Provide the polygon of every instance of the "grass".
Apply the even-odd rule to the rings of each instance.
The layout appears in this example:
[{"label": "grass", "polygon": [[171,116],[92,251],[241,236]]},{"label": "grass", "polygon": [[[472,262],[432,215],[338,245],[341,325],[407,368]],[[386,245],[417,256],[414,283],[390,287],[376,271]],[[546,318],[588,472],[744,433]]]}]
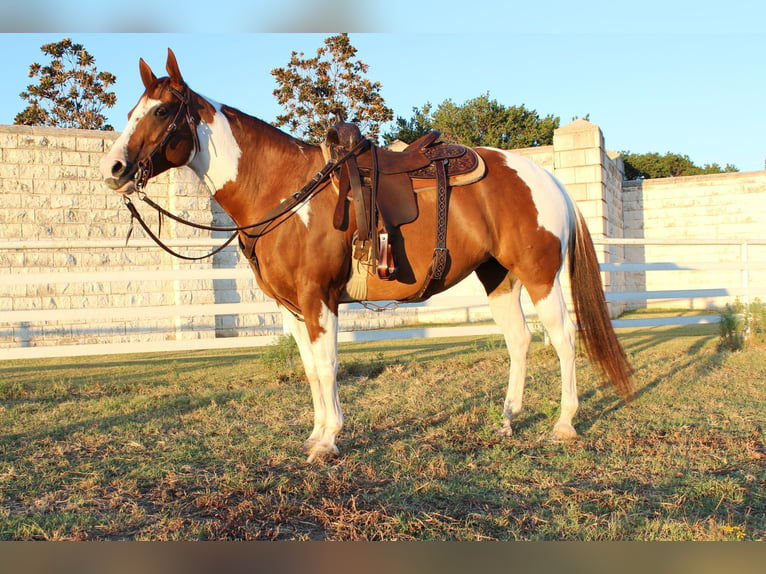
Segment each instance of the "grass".
[{"label": "grass", "polygon": [[499,337],[348,344],[341,347],[340,391],[347,422],[340,438],[341,457],[322,464],[306,464],[300,449],[312,423],[309,391],[289,348],[89,358],[3,362],[0,367],[0,540],[203,540],[208,539],[379,540],[766,540],[764,405],[766,358],[762,344],[736,352],[717,352],[717,326],[645,329],[620,334],[636,370],[637,398],[627,406],[617,399],[581,356],[578,361],[581,408],[575,423],[582,436],[573,442],[555,443],[546,440],[559,410],[558,364],[552,349],[536,340],[531,353],[524,409],[511,438],[496,437],[507,376],[508,359]]}]

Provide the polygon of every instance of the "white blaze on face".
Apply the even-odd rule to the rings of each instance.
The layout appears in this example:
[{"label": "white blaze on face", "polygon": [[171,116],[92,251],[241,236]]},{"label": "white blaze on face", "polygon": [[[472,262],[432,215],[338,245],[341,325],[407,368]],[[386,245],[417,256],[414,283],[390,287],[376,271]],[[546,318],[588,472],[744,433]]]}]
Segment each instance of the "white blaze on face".
[{"label": "white blaze on face", "polygon": [[189,165],[202,180],[206,182],[213,195],[227,183],[237,181],[239,162],[242,151],[233,134],[230,123],[223,113],[221,104],[207,99],[216,111],[211,123],[202,122],[197,128],[201,149],[194,157]]},{"label": "white blaze on face", "polygon": [[129,161],[128,154],[128,144],[140,121],[157,106],[163,103],[159,100],[153,99],[143,96],[134,109],[127,125],[121,134],[112,146],[109,152],[105,155],[100,164],[100,170],[104,179],[109,179],[114,177],[112,169],[116,162],[120,162],[124,165],[127,165]]}]

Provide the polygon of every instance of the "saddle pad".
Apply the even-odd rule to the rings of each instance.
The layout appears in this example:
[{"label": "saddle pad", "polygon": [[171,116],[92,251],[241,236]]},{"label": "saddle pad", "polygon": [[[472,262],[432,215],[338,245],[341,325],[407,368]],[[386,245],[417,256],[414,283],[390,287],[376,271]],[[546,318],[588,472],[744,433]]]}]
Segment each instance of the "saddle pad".
[{"label": "saddle pad", "polygon": [[[475,168],[469,172],[456,175],[449,175],[448,180],[449,187],[456,187],[468,185],[475,183],[483,178],[486,173],[486,165],[480,155],[476,153],[477,164]],[[426,191],[436,190],[436,181],[433,179],[425,178],[412,178],[412,185],[413,189],[416,194]]]}]

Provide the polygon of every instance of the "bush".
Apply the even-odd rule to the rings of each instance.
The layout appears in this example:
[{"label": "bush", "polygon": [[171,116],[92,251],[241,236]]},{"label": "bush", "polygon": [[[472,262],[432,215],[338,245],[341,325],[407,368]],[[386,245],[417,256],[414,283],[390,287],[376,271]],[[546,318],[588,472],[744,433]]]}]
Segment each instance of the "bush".
[{"label": "bush", "polygon": [[280,381],[285,382],[300,379],[302,372],[297,345],[294,339],[291,335],[282,335],[271,345],[265,347],[263,357],[263,363],[273,374],[274,378]]},{"label": "bush", "polygon": [[720,328],[720,338],[718,346],[719,350],[735,351],[744,348],[747,343],[754,340],[759,341],[766,339],[766,308],[757,297],[750,303],[744,303],[737,299],[733,305],[727,305],[725,311],[721,313]]}]

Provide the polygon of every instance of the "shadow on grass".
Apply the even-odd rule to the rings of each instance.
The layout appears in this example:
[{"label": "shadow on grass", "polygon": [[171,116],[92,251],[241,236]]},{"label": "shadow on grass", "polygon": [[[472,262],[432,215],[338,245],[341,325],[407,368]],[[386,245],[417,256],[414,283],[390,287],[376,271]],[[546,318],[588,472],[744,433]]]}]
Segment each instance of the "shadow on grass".
[{"label": "shadow on grass", "polygon": [[4,441],[29,443],[47,438],[58,440],[75,433],[85,431],[101,433],[107,433],[115,428],[123,428],[129,424],[143,425],[155,421],[166,421],[178,424],[179,418],[186,414],[205,408],[214,403],[221,404],[230,401],[241,399],[246,390],[234,390],[221,392],[204,397],[196,395],[170,397],[158,403],[154,402],[150,405],[123,413],[114,415],[92,417],[65,424],[56,424],[49,426],[42,426],[35,432],[25,432],[11,433],[0,435],[0,440]]},{"label": "shadow on grass", "polygon": [[[627,352],[635,358],[641,353],[649,352],[654,348],[659,347],[681,337],[694,339],[687,349],[681,351],[669,360],[654,362],[651,357],[646,358],[644,363],[640,365],[634,364],[635,372],[633,378],[636,390],[628,403],[638,406],[643,397],[654,392],[658,387],[682,373],[692,381],[721,367],[725,361],[725,355],[719,352],[702,353],[704,349],[718,337],[703,332],[690,335],[688,326],[665,330],[656,337],[643,333],[634,335],[636,340],[629,336],[622,339]],[[588,410],[592,415],[579,417],[578,430],[587,431],[600,419],[625,407],[627,403],[610,393],[601,393],[601,397],[596,397],[597,391],[593,389],[579,395],[582,404],[590,402]]]}]

